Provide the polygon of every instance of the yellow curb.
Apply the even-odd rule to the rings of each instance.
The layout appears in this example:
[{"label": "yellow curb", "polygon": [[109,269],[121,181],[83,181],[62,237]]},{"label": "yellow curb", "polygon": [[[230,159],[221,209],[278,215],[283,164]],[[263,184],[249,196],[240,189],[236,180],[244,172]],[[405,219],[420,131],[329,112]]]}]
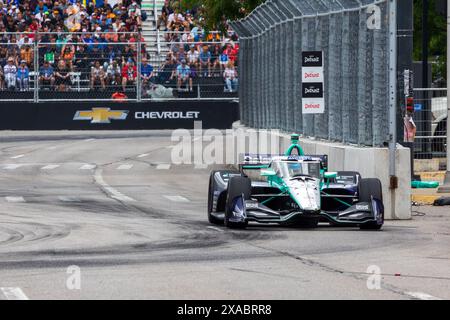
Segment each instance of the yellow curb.
[{"label": "yellow curb", "polygon": [[424,172],[418,173],[422,180],[423,181],[428,181],[432,180],[443,181],[445,177],[445,172],[441,171],[443,172]]},{"label": "yellow curb", "polygon": [[426,195],[414,194],[410,196],[413,203],[414,202],[421,204],[429,205],[433,205],[435,200],[439,199],[442,196],[430,195]]}]

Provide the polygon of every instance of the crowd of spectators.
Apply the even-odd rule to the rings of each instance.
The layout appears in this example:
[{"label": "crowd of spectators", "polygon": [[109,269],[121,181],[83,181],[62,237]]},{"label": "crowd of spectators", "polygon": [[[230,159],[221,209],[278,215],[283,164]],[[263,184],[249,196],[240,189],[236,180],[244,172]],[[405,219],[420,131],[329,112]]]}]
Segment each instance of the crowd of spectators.
[{"label": "crowd of spectators", "polygon": [[[139,40],[142,23],[146,18],[145,12],[141,10],[141,0],[0,0],[0,89],[15,90],[27,90],[30,82],[30,74],[36,70],[35,64],[39,64],[39,80],[44,87],[64,91],[70,87],[75,73],[83,79],[89,80],[92,89],[95,85],[103,89],[108,85],[122,85],[127,77],[127,84],[133,75],[126,72],[136,64],[138,48],[136,42]],[[38,58],[33,57],[37,46]],[[145,54],[145,45],[141,45],[141,50]]]},{"label": "crowd of spectators", "polygon": [[[225,32],[206,32],[205,29],[202,8],[196,7],[184,11],[173,5],[173,1],[166,0],[160,16],[157,21],[157,29],[162,30],[166,32],[166,40],[170,45],[170,50],[167,56],[166,61],[162,69],[163,82],[169,83],[175,79],[179,90],[183,87],[192,92],[192,87],[193,79],[202,78],[223,77],[225,85],[225,91],[233,92],[237,91],[238,85],[238,76],[237,71],[239,47],[237,35],[233,31],[229,29]],[[222,23],[227,26],[226,21]]]},{"label": "crowd of spectators", "polygon": [[0,90],[28,91],[31,81],[36,76],[39,81],[39,88],[46,90],[66,91],[74,86],[75,81],[87,83],[86,88],[104,90],[110,88],[125,91],[129,88],[135,88],[138,74],[141,78],[141,85],[144,92],[154,84],[175,86],[180,90],[193,91],[194,80],[200,78],[223,78],[225,91],[236,92],[238,87],[238,76],[237,71],[239,46],[237,36],[230,30],[224,33],[205,31],[202,8],[192,8],[184,11],[173,7],[172,1],[167,0],[158,19],[157,29],[166,31],[165,35],[169,50],[165,61],[161,65],[156,57],[151,57],[147,52],[142,34],[142,22],[146,20],[146,13],[141,8],[141,0],[0,0]]}]

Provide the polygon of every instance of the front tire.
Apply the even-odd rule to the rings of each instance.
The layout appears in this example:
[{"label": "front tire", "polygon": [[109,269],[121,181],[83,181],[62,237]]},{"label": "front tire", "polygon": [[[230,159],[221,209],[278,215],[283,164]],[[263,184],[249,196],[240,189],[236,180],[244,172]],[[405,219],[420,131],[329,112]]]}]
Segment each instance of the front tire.
[{"label": "front tire", "polygon": [[[361,179],[358,189],[359,193],[359,202],[366,202],[371,203],[372,197],[379,200],[383,203],[382,188],[381,181],[378,179],[373,178],[369,179]],[[361,230],[379,230],[382,228],[382,224],[378,224],[377,222],[373,221],[359,225]],[[384,215],[383,220],[384,222]]]},{"label": "front tire", "polygon": [[251,195],[251,180],[246,177],[232,177],[229,181],[228,186],[228,190],[226,203],[225,214],[224,222],[226,227],[234,229],[244,229],[248,226],[248,221],[237,222],[231,221],[233,214],[234,207],[233,209],[235,199],[243,195],[243,200],[249,200]]}]

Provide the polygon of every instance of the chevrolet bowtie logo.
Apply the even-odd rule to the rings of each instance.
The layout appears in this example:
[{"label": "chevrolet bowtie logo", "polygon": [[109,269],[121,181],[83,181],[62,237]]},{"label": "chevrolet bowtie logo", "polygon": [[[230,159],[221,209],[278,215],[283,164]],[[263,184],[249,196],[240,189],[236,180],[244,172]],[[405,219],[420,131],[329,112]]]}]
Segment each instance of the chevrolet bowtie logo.
[{"label": "chevrolet bowtie logo", "polygon": [[77,111],[74,117],[74,120],[90,120],[92,124],[106,124],[111,123],[111,120],[126,120],[128,115],[129,111],[120,110],[112,110],[109,108],[94,108],[90,111]]}]

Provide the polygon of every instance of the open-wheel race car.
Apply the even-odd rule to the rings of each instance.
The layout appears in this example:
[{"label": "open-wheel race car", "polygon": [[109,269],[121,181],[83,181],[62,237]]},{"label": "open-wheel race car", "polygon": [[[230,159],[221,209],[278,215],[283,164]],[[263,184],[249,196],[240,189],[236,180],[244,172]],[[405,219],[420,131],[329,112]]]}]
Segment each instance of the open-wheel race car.
[{"label": "open-wheel race car", "polygon": [[[363,179],[358,172],[328,172],[328,155],[305,155],[301,147],[298,143],[298,135],[292,135],[292,144],[284,155],[272,155],[250,154],[244,155],[238,170],[223,170],[213,171],[210,176],[208,200],[208,219],[210,223],[224,225],[230,228],[246,228],[249,222],[266,223],[273,223],[283,225],[295,225],[307,228],[313,228],[318,226],[319,222],[328,222],[333,225],[354,226],[368,230],[380,230],[384,222],[384,211],[381,181],[375,178]],[[258,179],[250,178],[250,171],[259,171]]]}]

